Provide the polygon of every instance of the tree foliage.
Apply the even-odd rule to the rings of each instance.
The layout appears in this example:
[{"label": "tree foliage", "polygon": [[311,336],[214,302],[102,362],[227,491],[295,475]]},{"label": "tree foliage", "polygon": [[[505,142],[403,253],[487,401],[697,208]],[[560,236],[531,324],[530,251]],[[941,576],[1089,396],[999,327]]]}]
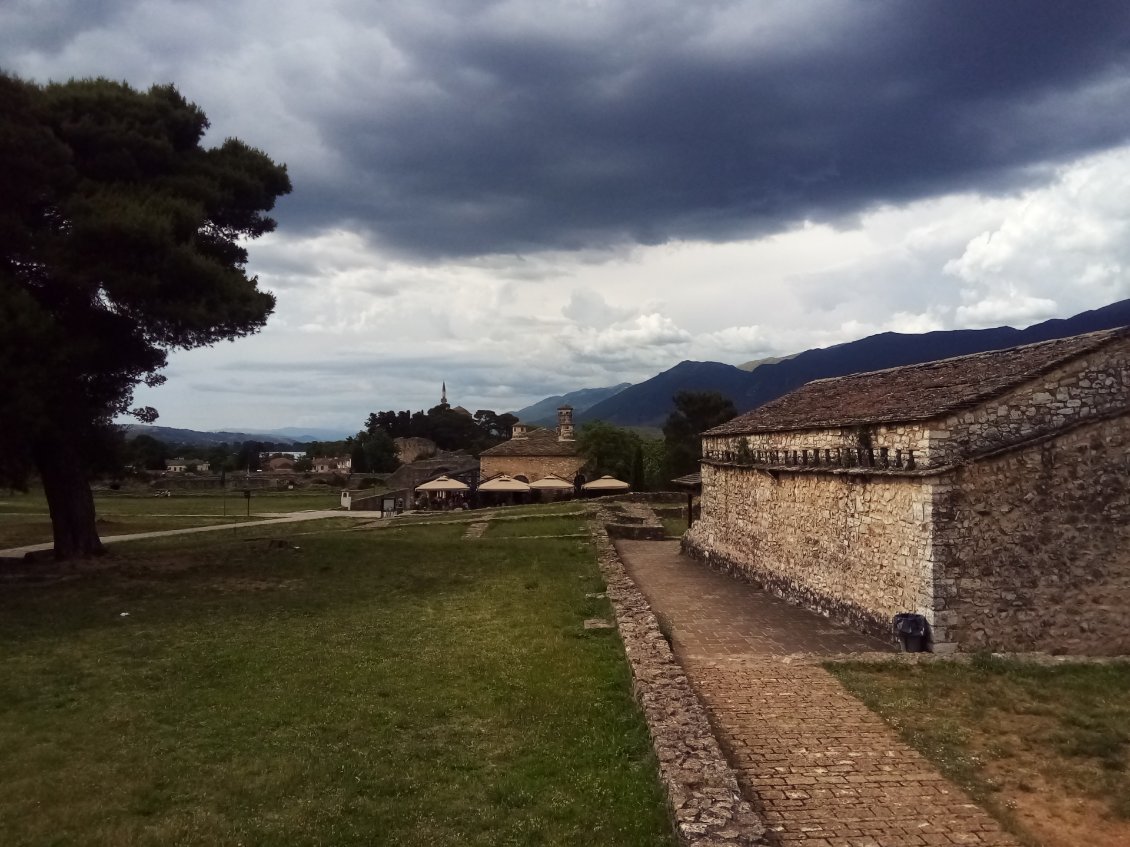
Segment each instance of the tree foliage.
[{"label": "tree foliage", "polygon": [[511,428],[519,420],[510,413],[497,414],[492,410],[477,410],[473,417],[442,404],[429,409],[428,413],[390,410],[370,413],[366,421],[365,431],[371,434],[383,432],[391,438],[412,437],[426,438],[435,442],[441,450],[463,450],[476,454],[510,437]]},{"label": "tree foliage", "polygon": [[[168,84],[140,92],[125,84],[102,79],[40,85],[0,73],[0,422],[8,455],[0,466],[8,482],[23,482],[33,467],[39,471],[51,510],[57,557],[100,552],[87,476],[115,417],[128,411],[136,384],[160,384],[168,350],[198,347],[258,331],[274,308],[274,298],[247,275],[245,241],[270,232],[276,224],[266,213],[291,186],[284,167],[235,138],[208,149],[201,144],[208,122],[204,112]],[[153,409],[136,409],[133,414],[147,423],[157,417]]]},{"label": "tree foliage", "polygon": [[667,456],[668,470],[674,477],[698,471],[701,458],[701,432],[731,420],[738,414],[732,401],[722,393],[711,391],[680,391],[673,396],[675,410],[669,416],[663,427]]},{"label": "tree foliage", "polygon": [[583,425],[577,433],[577,448],[587,461],[587,467],[591,476],[596,477],[607,474],[625,481],[634,481],[635,475],[633,471],[635,466],[637,450],[642,447],[642,440],[636,432],[601,421],[593,421]]},{"label": "tree foliage", "polygon": [[373,433],[363,430],[351,439],[351,472],[356,473],[379,473],[395,471],[400,465],[395,444],[392,438],[378,427]]}]

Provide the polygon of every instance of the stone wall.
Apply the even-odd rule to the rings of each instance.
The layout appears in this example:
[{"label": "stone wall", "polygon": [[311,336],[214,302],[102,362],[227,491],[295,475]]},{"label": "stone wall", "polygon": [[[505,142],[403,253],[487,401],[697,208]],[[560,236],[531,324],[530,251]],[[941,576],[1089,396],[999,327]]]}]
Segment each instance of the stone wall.
[{"label": "stone wall", "polygon": [[932,617],[934,583],[931,535],[934,481],[928,478],[776,472],[704,464],[701,517],[684,537],[686,551],[723,570],[729,570],[799,604],[882,637],[891,638],[891,619],[899,612],[917,612]]},{"label": "stone wall", "polygon": [[936,424],[930,434],[929,465],[940,465],[956,461],[966,456],[983,452],[1057,431],[1067,426],[1119,410],[1130,410],[1130,338],[1108,346],[1096,354],[1083,357],[1023,385],[1004,396],[951,416]]},{"label": "stone wall", "polygon": [[611,519],[607,509],[600,508],[592,532],[601,569],[632,674],[634,693],[647,721],[679,847],[752,847],[763,844],[764,826],[749,802],[743,798],[735,773],[729,765],[713,733],[705,711],[673,653],[646,599],[626,572],[603,527]]},{"label": "stone wall", "polygon": [[516,456],[504,455],[498,456],[482,455],[481,460],[481,478],[485,479],[503,473],[513,476],[525,476],[530,483],[552,474],[571,482],[586,462],[584,456]]},{"label": "stone wall", "polygon": [[1090,654],[1130,653],[1130,638],[1118,616],[1130,603],[1130,343],[1126,338],[969,409],[917,423],[704,438],[702,518],[685,536],[688,552],[747,577],[786,598],[879,635],[890,637],[890,618],[898,612],[919,612],[931,620],[935,645],[961,649],[1042,650]]},{"label": "stone wall", "polygon": [[962,649],[1032,650],[1097,655],[1130,654],[1130,628],[1126,619],[1130,604],[1130,414],[1083,426],[1053,439],[960,468],[938,516],[938,622]]}]

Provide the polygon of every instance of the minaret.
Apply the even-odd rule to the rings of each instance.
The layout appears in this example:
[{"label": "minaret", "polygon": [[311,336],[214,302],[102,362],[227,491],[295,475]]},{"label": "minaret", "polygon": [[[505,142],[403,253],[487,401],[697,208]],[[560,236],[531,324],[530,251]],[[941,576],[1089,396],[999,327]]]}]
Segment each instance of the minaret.
[{"label": "minaret", "polygon": [[442,387],[440,405],[445,407],[449,405],[446,394],[446,385],[444,380],[442,383]]},{"label": "minaret", "polygon": [[562,405],[557,411],[558,420],[557,433],[558,441],[574,441],[574,429],[572,419],[573,408],[568,405]]}]

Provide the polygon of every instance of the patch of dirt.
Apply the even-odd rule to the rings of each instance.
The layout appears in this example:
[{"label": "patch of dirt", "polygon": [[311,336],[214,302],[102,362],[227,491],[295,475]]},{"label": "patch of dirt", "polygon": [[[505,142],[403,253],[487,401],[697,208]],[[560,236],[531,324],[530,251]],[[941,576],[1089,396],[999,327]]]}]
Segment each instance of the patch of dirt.
[{"label": "patch of dirt", "polygon": [[1031,741],[1047,735],[1048,720],[1029,714],[1002,714],[995,723],[992,735],[982,732],[971,733],[971,746],[984,761],[983,773],[998,789],[994,795],[995,802],[1010,811],[1020,826],[1031,835],[1041,847],[1127,847],[1130,843],[1130,821],[1115,818],[1105,802],[1070,792],[1068,785],[1070,774],[1094,768],[1079,760],[1049,757],[1047,747]]},{"label": "patch of dirt", "polygon": [[1011,810],[1017,821],[1043,847],[1076,847],[1085,843],[1089,847],[1125,847],[1130,844],[1130,822],[1112,818],[1105,804],[1095,800],[1063,794],[1062,787],[1052,785],[1045,779],[1034,773],[1027,774],[1022,780],[1028,791],[1018,787],[1017,768],[993,766],[986,769],[991,773],[1000,773],[1001,789],[998,795],[999,802]]}]

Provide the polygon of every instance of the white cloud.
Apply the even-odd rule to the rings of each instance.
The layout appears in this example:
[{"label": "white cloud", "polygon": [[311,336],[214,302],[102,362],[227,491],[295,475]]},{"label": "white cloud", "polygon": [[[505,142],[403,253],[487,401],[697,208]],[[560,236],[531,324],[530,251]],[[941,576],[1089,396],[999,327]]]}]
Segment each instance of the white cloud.
[{"label": "white cloud", "polygon": [[1050,317],[1079,311],[1130,297],[1130,149],[1122,148],[1085,159],[1059,171],[1050,185],[1027,192],[1010,203],[994,225],[970,239],[962,253],[944,264],[944,273],[961,282],[960,300],[954,316],[960,325],[983,326],[1004,322],[1029,323]]},{"label": "white cloud", "polygon": [[632,309],[610,305],[600,293],[588,288],[581,287],[573,290],[568,302],[561,312],[565,317],[583,325],[596,328],[604,328],[631,316]]},{"label": "white cloud", "polygon": [[558,338],[570,355],[579,360],[597,362],[603,365],[629,368],[636,374],[641,368],[658,367],[676,362],[680,351],[685,349],[692,339],[690,333],[680,328],[669,318],[657,313],[649,313],[604,328],[573,326],[564,328]]}]

